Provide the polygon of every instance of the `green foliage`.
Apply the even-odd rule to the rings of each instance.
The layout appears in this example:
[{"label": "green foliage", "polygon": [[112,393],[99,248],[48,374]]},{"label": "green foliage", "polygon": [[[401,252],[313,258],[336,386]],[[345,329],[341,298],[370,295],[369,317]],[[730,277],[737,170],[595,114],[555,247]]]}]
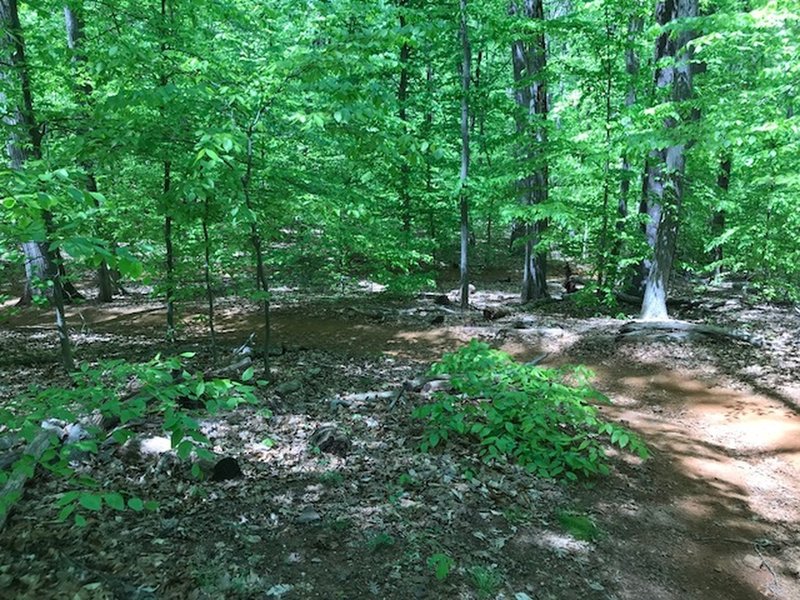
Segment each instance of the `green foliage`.
[{"label": "green foliage", "polygon": [[322,473],[319,478],[320,482],[324,485],[330,487],[338,487],[342,486],[344,482],[344,478],[342,474],[338,471],[334,470],[330,470]]},{"label": "green foliage", "polygon": [[438,581],[443,581],[447,578],[455,564],[455,561],[448,555],[444,553],[434,553],[428,557],[427,562],[428,567],[433,571],[435,576]]},{"label": "green foliage", "polygon": [[503,582],[503,578],[497,571],[495,567],[476,565],[467,569],[473,585],[478,593],[479,598],[493,598],[497,593]]},{"label": "green foliage", "polygon": [[570,511],[560,511],[557,516],[560,524],[568,533],[577,539],[592,542],[596,541],[601,537],[602,533],[594,521],[589,515],[581,514]]},{"label": "green foliage", "polygon": [[368,539],[367,544],[368,549],[372,552],[377,552],[383,550],[389,549],[396,545],[397,541],[393,536],[385,532],[379,532]]},{"label": "green foliage", "polygon": [[[212,457],[209,441],[201,431],[196,414],[198,410],[213,414],[221,410],[230,410],[242,403],[258,403],[253,386],[227,379],[205,380],[202,373],[189,373],[182,362],[194,355],[186,352],[182,356],[163,359],[158,357],[146,363],[136,364],[120,360],[105,361],[95,365],[84,363],[72,376],[72,388],[31,386],[27,393],[16,398],[0,411],[0,424],[9,434],[17,434],[29,442],[39,435],[41,423],[80,424],[87,415],[97,414],[106,419],[119,420],[120,426],[114,429],[111,437],[115,443],[122,443],[134,435],[130,424],[141,418],[155,419],[169,436],[174,450],[181,459]],[[116,491],[103,489],[100,483],[80,474],[73,468],[72,459],[76,453],[99,453],[102,432],[98,426],[85,425],[77,439],[68,440],[57,450],[51,448],[42,455],[38,465],[63,478],[77,488],[60,496],[56,502],[62,520],[74,514],[76,524],[85,525],[85,517],[75,510],[95,512],[107,507],[114,510],[155,510],[158,504]],[[0,472],[0,481],[4,481],[19,470],[31,474],[36,467],[29,456],[24,456],[6,472]],[[8,511],[17,498],[3,497],[0,511]],[[196,465],[192,470],[195,475],[201,475]]]},{"label": "green foliage", "polygon": [[477,452],[488,462],[496,460],[514,460],[540,477],[569,479],[607,473],[604,445],[609,444],[646,456],[648,451],[635,436],[624,428],[602,420],[593,404],[608,400],[589,385],[590,371],[584,367],[554,369],[517,363],[505,353],[491,349],[488,345],[474,341],[457,352],[447,355],[430,370],[437,375],[449,375],[453,388],[452,393],[437,393],[435,402],[417,408],[414,415],[426,420],[427,426],[421,447],[423,451],[430,451],[455,437],[477,444]]}]

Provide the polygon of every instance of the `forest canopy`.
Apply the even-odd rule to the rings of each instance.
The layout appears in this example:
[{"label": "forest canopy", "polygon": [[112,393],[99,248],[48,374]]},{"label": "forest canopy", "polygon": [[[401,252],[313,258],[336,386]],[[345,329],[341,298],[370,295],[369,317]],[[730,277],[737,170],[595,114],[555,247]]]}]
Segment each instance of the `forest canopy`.
[{"label": "forest canopy", "polygon": [[366,277],[401,293],[420,289],[443,265],[460,264],[464,304],[468,304],[470,269],[513,263],[521,268],[521,300],[547,297],[548,257],[578,267],[598,301],[613,302],[617,292],[641,298],[643,317],[664,318],[671,274],[744,278],[769,299],[797,300],[800,294],[797,194],[798,118],[795,114],[800,26],[796,1],[521,1],[449,2],[329,0],[251,2],[206,0],[22,2],[1,0],[0,101],[7,159],[0,168],[0,258],[4,272],[14,281],[26,280],[23,302],[49,295],[57,305],[75,296],[73,279],[96,269],[100,300],[109,301],[131,279],[147,285],[168,304],[168,331],[175,329],[175,302],[212,295],[220,289],[268,304],[270,285],[331,285]]}]

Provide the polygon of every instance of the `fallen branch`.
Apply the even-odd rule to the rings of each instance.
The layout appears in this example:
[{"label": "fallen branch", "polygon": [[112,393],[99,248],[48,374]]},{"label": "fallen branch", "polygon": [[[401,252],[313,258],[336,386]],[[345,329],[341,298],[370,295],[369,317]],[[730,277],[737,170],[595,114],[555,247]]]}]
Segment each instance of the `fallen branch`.
[{"label": "fallen branch", "polygon": [[737,340],[757,346],[761,346],[764,342],[759,338],[743,332],[734,331],[711,325],[700,324],[676,320],[666,321],[631,321],[621,326],[618,336],[630,338],[656,336],[660,335],[677,339],[684,339],[693,335],[700,335],[715,338],[724,338]]},{"label": "fallen branch", "polygon": [[403,394],[405,390],[402,389],[398,390],[374,391],[344,395],[345,396],[338,396],[330,401],[331,407],[334,409],[340,406],[350,406],[355,403],[385,400],[391,401],[391,406],[394,406],[398,400]]},{"label": "fallen branch", "polygon": [[32,458],[30,468],[20,468],[14,470],[0,493],[0,532],[4,528],[12,505],[21,497],[23,489],[29,478],[33,476],[35,468],[42,456],[54,443],[57,438],[54,432],[43,428],[36,435],[32,441],[28,444],[23,453],[21,459]]}]

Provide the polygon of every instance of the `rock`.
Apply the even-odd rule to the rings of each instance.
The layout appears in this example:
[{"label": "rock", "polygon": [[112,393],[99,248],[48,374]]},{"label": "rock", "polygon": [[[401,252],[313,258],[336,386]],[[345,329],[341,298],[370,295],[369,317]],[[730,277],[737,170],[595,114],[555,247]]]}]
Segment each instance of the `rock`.
[{"label": "rock", "polygon": [[749,567],[755,570],[760,570],[763,564],[763,560],[759,557],[754,555],[748,554],[743,559],[744,564]]},{"label": "rock", "polygon": [[302,386],[301,382],[298,380],[290,380],[292,381],[285,382],[277,386],[276,386],[275,390],[280,396],[284,396],[289,394],[300,390]]},{"label": "rock", "polygon": [[308,524],[316,522],[321,520],[321,515],[312,508],[311,507],[307,507],[300,513],[296,519],[296,523],[301,524]]},{"label": "rock", "polygon": [[322,452],[343,456],[349,452],[351,445],[350,439],[341,431],[332,426],[321,426],[316,429],[308,439],[309,446],[318,448]]},{"label": "rock", "polygon": [[212,481],[222,481],[234,479],[242,477],[243,473],[236,460],[230,457],[225,457],[220,460],[214,465],[212,475],[211,477]]},{"label": "rock", "polygon": [[483,315],[486,320],[494,320],[509,316],[513,314],[511,310],[505,307],[499,306],[491,306],[483,309]]}]

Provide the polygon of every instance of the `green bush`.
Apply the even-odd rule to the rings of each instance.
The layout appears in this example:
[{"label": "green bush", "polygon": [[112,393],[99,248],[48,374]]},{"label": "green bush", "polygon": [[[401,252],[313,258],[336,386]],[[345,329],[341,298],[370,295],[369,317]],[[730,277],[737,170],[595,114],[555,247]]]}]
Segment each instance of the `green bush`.
[{"label": "green bush", "polygon": [[[158,357],[146,363],[136,364],[122,360],[104,361],[93,367],[85,363],[72,376],[73,384],[71,388],[58,387],[40,388],[35,386],[0,409],[0,431],[12,436],[17,435],[29,442],[39,435],[44,421],[72,424],[94,414],[120,421],[111,437],[120,444],[133,435],[128,426],[132,421],[144,418],[156,420],[170,437],[174,449],[182,460],[193,454],[204,459],[212,458],[209,441],[201,431],[194,414],[199,408],[207,414],[234,407],[241,403],[256,403],[253,385],[226,379],[205,380],[202,373],[190,373],[184,369],[181,359],[192,358],[193,354],[187,353],[178,357],[163,359]],[[26,454],[7,471],[0,470],[0,487],[18,471],[31,474],[38,465],[65,479],[74,490],[64,494],[55,502],[61,509],[60,518],[65,519],[78,509],[98,511],[105,506],[117,510],[128,508],[136,511],[157,506],[130,496],[126,501],[122,494],[112,490],[101,490],[100,484],[87,476],[78,474],[70,463],[75,452],[97,454],[106,435],[98,426],[82,425],[83,435],[50,448],[36,461]],[[6,513],[18,499],[18,494],[0,496],[0,514]],[[242,375],[242,382],[249,382],[254,376],[251,368]],[[85,525],[85,518],[76,512],[75,520],[78,525]],[[195,476],[202,475],[196,462],[191,469]]]},{"label": "green bush", "polygon": [[433,403],[417,408],[414,415],[428,422],[421,446],[422,451],[429,451],[455,436],[477,442],[480,455],[488,462],[498,460],[514,460],[540,477],[574,479],[608,472],[604,447],[609,444],[635,452],[645,459],[647,451],[643,444],[625,428],[601,420],[593,403],[609,401],[590,386],[591,370],[581,366],[565,369],[546,368],[517,363],[508,355],[475,340],[457,352],[445,355],[431,370],[432,375],[450,375],[452,392],[435,394]]}]

